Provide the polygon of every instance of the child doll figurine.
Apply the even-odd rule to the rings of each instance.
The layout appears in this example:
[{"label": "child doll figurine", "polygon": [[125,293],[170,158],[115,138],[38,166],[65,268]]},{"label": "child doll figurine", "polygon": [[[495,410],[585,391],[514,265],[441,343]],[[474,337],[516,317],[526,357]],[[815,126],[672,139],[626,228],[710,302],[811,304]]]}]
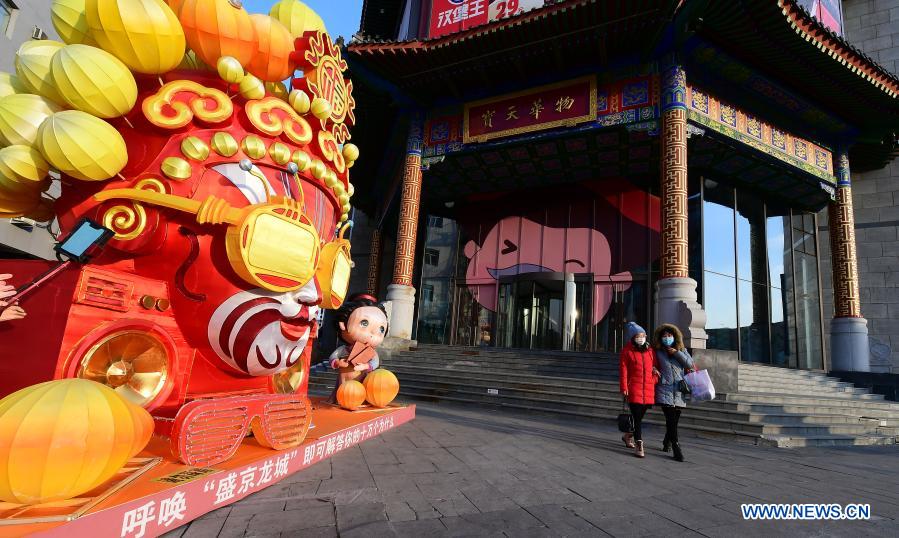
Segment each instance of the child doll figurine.
[{"label": "child doll figurine", "polygon": [[378,368],[379,359],[375,348],[383,342],[388,328],[388,321],[385,309],[373,296],[362,294],[358,294],[349,298],[336,312],[336,328],[341,339],[345,344],[337,348],[331,355],[329,361],[331,368],[339,371],[337,383],[329,401],[335,402],[337,389],[345,380],[355,380],[362,382],[368,373]]}]

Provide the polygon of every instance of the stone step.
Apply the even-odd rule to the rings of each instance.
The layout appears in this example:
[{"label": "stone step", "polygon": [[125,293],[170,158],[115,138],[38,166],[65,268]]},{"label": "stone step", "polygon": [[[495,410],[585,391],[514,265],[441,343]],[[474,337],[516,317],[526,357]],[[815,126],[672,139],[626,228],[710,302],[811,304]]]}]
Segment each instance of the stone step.
[{"label": "stone step", "polygon": [[793,424],[767,423],[748,421],[737,421],[724,418],[695,416],[691,415],[681,415],[680,424],[702,424],[719,428],[738,428],[743,431],[760,435],[767,434],[798,436],[829,435],[853,435],[878,434],[877,426],[859,423],[851,424]]},{"label": "stone step", "polygon": [[750,393],[751,392],[742,392],[724,395],[726,400],[748,403],[765,403],[777,405],[802,404],[836,407],[842,406],[861,409],[885,410],[899,413],[899,405],[884,401],[882,395],[857,395],[852,397],[828,396],[815,395],[807,396],[796,394]]},{"label": "stone step", "polygon": [[895,411],[866,408],[862,409],[846,406],[827,406],[819,404],[782,404],[739,402],[730,401],[729,403],[736,404],[735,408],[743,412],[767,414],[772,413],[783,413],[812,415],[818,413],[827,415],[838,414],[859,418],[874,418],[880,420],[887,420],[898,415]]},{"label": "stone step", "polygon": [[[603,391],[619,394],[619,386],[617,381],[607,380],[555,377],[524,373],[511,373],[507,371],[492,371],[475,368],[456,368],[442,367],[438,368],[419,365],[410,365],[391,363],[389,370],[396,374],[401,383],[405,380],[412,380],[422,377],[451,384],[467,384],[476,380],[484,384],[489,384],[492,388],[515,387],[519,386],[536,388],[543,387],[551,387],[560,391]],[[331,373],[331,379],[336,378],[336,373]]]},{"label": "stone step", "polygon": [[403,361],[412,362],[460,362],[478,364],[491,364],[516,367],[543,366],[554,366],[572,368],[592,368],[613,369],[617,370],[619,362],[617,358],[613,360],[600,358],[579,360],[557,359],[549,357],[511,357],[475,356],[446,353],[442,354],[434,353],[402,352],[391,356],[391,362]]},{"label": "stone step", "polygon": [[455,354],[462,354],[508,356],[519,358],[553,356],[551,357],[573,358],[614,357],[617,361],[618,353],[586,352],[551,350],[539,350],[466,346],[452,346],[437,344],[420,344],[408,352]]},{"label": "stone step", "polygon": [[807,384],[785,384],[778,386],[748,382],[744,383],[741,379],[739,385],[739,391],[744,392],[767,392],[793,394],[832,394],[841,396],[866,395],[872,394],[869,391],[852,386],[844,387],[831,387],[819,385]]},{"label": "stone step", "polygon": [[757,374],[753,372],[740,372],[739,377],[740,381],[747,380],[776,384],[809,383],[834,384],[837,385],[841,383],[846,383],[826,376],[779,376],[771,374]]},{"label": "stone step", "polygon": [[793,436],[785,435],[767,434],[762,436],[761,444],[765,444],[782,448],[823,447],[893,445],[897,443],[897,439],[893,436],[872,434],[868,435],[853,436],[835,435]]}]

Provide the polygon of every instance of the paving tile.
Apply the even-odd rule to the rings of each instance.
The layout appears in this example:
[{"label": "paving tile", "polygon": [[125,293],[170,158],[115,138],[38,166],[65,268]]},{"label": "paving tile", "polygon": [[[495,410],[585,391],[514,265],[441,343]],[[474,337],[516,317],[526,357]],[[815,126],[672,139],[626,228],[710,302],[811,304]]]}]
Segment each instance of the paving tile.
[{"label": "paving tile", "polygon": [[598,532],[598,528],[579,516],[573,511],[557,505],[543,505],[526,508],[528,512],[539,520],[548,528],[557,533],[558,536],[569,535],[576,533],[583,533]]},{"label": "paving tile", "polygon": [[321,506],[308,506],[300,512],[284,512],[280,514],[267,513],[257,514],[250,520],[246,530],[246,536],[286,533],[295,535],[305,530],[320,527],[333,527],[335,521],[334,508],[328,504]]},{"label": "paving tile", "polygon": [[337,517],[337,526],[341,536],[346,532],[352,532],[359,527],[367,524],[387,520],[386,508],[383,503],[369,503],[354,505],[338,506],[336,511]]},{"label": "paving tile", "polygon": [[392,502],[387,502],[386,505],[387,519],[392,522],[416,520],[416,513],[406,502],[400,501],[394,501]]}]

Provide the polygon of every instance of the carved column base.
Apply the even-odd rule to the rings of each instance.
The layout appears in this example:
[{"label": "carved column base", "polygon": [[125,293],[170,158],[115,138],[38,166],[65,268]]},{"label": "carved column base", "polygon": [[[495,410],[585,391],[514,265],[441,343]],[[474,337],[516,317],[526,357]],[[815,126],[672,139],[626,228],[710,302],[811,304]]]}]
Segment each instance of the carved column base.
[{"label": "carved column base", "polygon": [[705,349],[708,337],[705,330],[706,316],[704,309],[697,301],[696,281],[690,278],[661,278],[655,285],[655,319],[658,324],[669,323],[678,326],[684,334],[685,346],[691,349]]},{"label": "carved column base", "polygon": [[411,286],[396,284],[390,284],[387,289],[387,301],[384,303],[388,310],[389,316],[389,324],[388,337],[392,337],[410,341],[412,336],[414,316],[415,298],[415,288]]},{"label": "carved column base", "polygon": [[867,324],[867,319],[858,317],[833,318],[831,325],[831,361],[830,370],[866,372],[870,372],[870,353]]}]

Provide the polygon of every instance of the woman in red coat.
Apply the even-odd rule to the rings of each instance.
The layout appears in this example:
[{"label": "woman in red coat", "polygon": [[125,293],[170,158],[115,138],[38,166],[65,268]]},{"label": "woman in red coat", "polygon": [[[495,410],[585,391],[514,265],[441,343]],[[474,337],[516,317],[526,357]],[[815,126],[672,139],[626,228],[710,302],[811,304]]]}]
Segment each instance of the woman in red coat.
[{"label": "woman in red coat", "polygon": [[634,434],[625,433],[622,439],[628,448],[635,448],[635,455],[641,458],[645,456],[643,447],[641,423],[646,412],[655,402],[655,385],[659,377],[658,371],[654,366],[654,353],[647,340],[645,330],[633,321],[625,325],[625,334],[627,343],[622,350],[620,356],[620,389],[623,395],[628,401],[634,424]]}]

